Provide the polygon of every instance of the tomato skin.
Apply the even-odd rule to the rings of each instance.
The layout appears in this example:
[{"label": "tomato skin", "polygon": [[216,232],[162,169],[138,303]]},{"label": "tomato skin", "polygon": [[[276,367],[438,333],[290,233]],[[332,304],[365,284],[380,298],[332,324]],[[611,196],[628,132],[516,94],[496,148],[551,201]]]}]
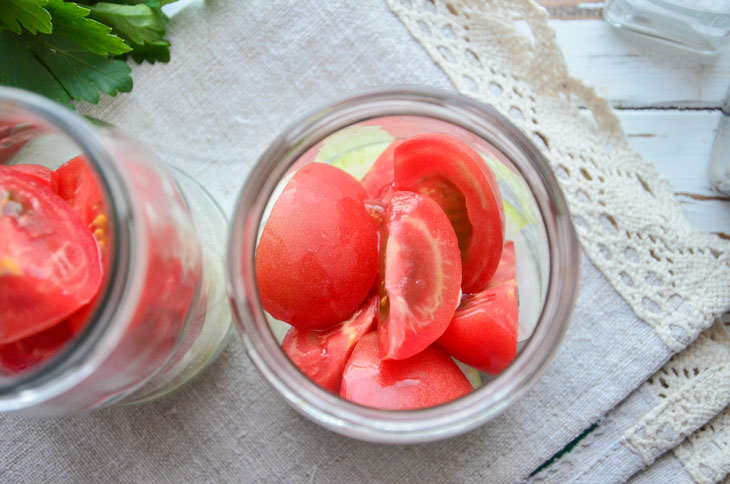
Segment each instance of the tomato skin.
[{"label": "tomato skin", "polygon": [[368,298],[358,310],[347,320],[324,331],[304,330],[292,328],[287,332],[282,343],[282,349],[296,366],[315,383],[334,393],[338,393],[346,362],[350,356],[354,347],[358,342],[373,326],[378,305],[378,296],[373,296]]},{"label": "tomato skin", "polygon": [[359,341],[347,363],[342,380],[340,395],[347,400],[369,407],[392,410],[402,410],[423,408],[446,403],[467,394],[472,391],[472,386],[454,362],[442,349],[435,345],[430,346],[410,358],[401,360],[388,360],[380,357],[376,333],[368,333]]},{"label": "tomato skin", "polygon": [[58,184],[58,177],[56,173],[45,166],[32,164],[17,164],[8,166],[8,168],[33,177],[47,186],[56,193]]},{"label": "tomato skin", "polygon": [[384,150],[376,160],[361,182],[367,193],[370,198],[378,200],[384,200],[392,190],[394,179],[394,161],[393,156],[395,149],[402,141],[394,141]]},{"label": "tomato skin", "polygon": [[32,177],[0,165],[0,235],[0,308],[0,344],[13,342],[49,328],[91,300],[98,291],[101,283],[102,273],[97,245],[88,230],[66,203],[41,182]]},{"label": "tomato skin", "polygon": [[394,150],[395,172],[395,189],[414,191],[431,197],[440,205],[449,218],[459,240],[463,270],[462,288],[466,293],[477,292],[484,288],[494,273],[499,262],[504,236],[504,213],[496,178],[477,153],[466,144],[453,136],[442,134],[428,134],[414,137],[400,144]]},{"label": "tomato skin", "polygon": [[439,338],[438,343],[450,355],[462,362],[486,373],[494,375],[504,370],[516,356],[518,329],[518,310],[517,287],[515,276],[515,252],[513,242],[508,242],[505,246],[498,270],[486,289],[478,293],[465,296],[444,334]]},{"label": "tomato skin", "polygon": [[274,317],[301,329],[325,329],[346,319],[360,306],[372,287],[377,273],[378,249],[377,225],[365,208],[366,191],[357,180],[342,170],[322,163],[313,163],[300,168],[289,182],[275,204],[263,230],[257,249],[255,263],[258,288],[263,307]]},{"label": "tomato skin", "polygon": [[14,342],[0,345],[0,373],[4,371],[11,374],[21,373],[36,366],[54,355],[74,335],[68,321],[63,321],[44,330]]},{"label": "tomato skin", "polygon": [[449,323],[459,302],[461,278],[461,260],[455,233],[445,214],[437,204],[429,198],[412,192],[393,192],[386,210],[384,243],[381,252],[382,261],[380,293],[382,302],[378,318],[378,329],[381,353],[385,358],[400,359],[408,358],[423,350],[442,335]]}]

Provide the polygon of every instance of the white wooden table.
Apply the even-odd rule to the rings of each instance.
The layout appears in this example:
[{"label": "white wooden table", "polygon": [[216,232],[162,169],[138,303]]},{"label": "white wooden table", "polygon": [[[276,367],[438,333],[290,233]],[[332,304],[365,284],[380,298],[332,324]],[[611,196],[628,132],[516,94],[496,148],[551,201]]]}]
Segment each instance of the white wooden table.
[{"label": "white wooden table", "polygon": [[721,115],[720,109],[730,84],[730,48],[717,57],[702,57],[614,28],[602,20],[602,2],[579,0],[537,0],[550,12],[551,23],[572,75],[582,79],[591,86],[614,107],[631,144],[636,151],[655,164],[659,172],[668,179],[688,218],[698,228],[730,239],[730,198],[710,189],[707,173],[710,154]]}]

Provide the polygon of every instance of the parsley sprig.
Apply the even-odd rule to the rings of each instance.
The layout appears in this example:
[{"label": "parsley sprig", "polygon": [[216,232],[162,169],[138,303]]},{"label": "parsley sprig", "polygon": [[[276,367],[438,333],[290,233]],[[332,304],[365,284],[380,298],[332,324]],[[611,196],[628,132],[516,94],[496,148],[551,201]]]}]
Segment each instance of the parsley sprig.
[{"label": "parsley sprig", "polygon": [[129,67],[124,60],[129,55],[137,62],[169,62],[169,43],[164,38],[168,19],[160,7],[176,0],[115,0],[101,1],[89,0],[85,3],[62,0],[0,0],[0,84],[27,89],[54,99],[73,108],[70,100],[82,100],[97,104],[100,91],[113,96],[118,93],[131,91],[133,85]]}]

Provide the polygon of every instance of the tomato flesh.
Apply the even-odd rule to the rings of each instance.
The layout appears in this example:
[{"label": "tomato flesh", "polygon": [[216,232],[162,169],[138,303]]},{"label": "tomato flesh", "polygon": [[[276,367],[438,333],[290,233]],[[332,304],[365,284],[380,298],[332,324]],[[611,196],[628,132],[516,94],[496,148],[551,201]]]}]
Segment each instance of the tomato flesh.
[{"label": "tomato flesh", "polygon": [[44,330],[14,342],[0,345],[0,370],[12,374],[23,372],[36,366],[54,355],[73,335],[72,329],[67,321],[63,321]]},{"label": "tomato flesh", "polygon": [[32,177],[0,165],[0,235],[0,296],[0,344],[13,342],[39,332],[57,323],[91,300],[98,291],[101,283],[102,273],[97,245],[88,230],[66,203],[41,182]]},{"label": "tomato flesh", "polygon": [[377,227],[365,206],[366,192],[357,180],[342,170],[322,163],[312,163],[298,170],[289,182],[274,206],[264,228],[257,248],[255,264],[258,288],[263,307],[274,317],[301,329],[325,329],[346,319],[361,305],[375,281],[378,262],[378,240]]},{"label": "tomato flesh", "polygon": [[32,177],[42,183],[55,192],[57,191],[58,185],[58,177],[56,173],[45,166],[32,164],[17,164],[8,166],[8,168]]},{"label": "tomato flesh", "polygon": [[438,346],[432,345],[412,357],[401,360],[387,360],[380,356],[376,333],[368,333],[357,344],[345,368],[340,393],[342,397],[355,403],[375,408],[393,410],[402,410],[424,408],[449,402],[472,391],[472,386],[453,360]]},{"label": "tomato flesh", "polygon": [[498,269],[487,288],[480,292],[465,296],[444,334],[439,338],[438,343],[450,355],[462,362],[488,374],[497,374],[506,368],[516,355],[518,328],[518,308],[517,287],[515,273],[515,250],[512,242],[508,242],[504,248]]},{"label": "tomato flesh", "polygon": [[393,156],[395,149],[401,142],[399,141],[393,141],[376,160],[373,165],[362,180],[362,184],[370,198],[381,200],[385,198],[392,189],[394,178],[394,160]]},{"label": "tomato flesh", "polygon": [[73,209],[87,226],[102,249],[106,246],[107,231],[107,221],[103,196],[96,176],[84,156],[80,155],[70,160],[58,168],[56,172],[58,179],[58,187],[57,192],[62,199],[68,202]]},{"label": "tomato flesh", "polygon": [[500,258],[504,236],[504,216],[501,198],[495,176],[477,153],[466,144],[453,136],[442,134],[429,134],[414,137],[401,143],[394,151],[394,173],[395,189],[413,191],[428,196],[437,202],[448,216],[459,240],[463,271],[462,289],[467,293],[479,291],[484,288],[496,270]]},{"label": "tomato flesh", "polygon": [[373,326],[378,305],[378,296],[372,296],[346,321],[340,323],[325,331],[303,330],[292,328],[288,331],[282,342],[282,349],[296,366],[314,382],[328,390],[338,394],[346,362],[350,356],[355,345]]},{"label": "tomato flesh", "polygon": [[384,245],[381,249],[381,307],[378,317],[378,328],[381,352],[385,358],[400,359],[408,358],[423,350],[442,335],[449,323],[459,302],[461,275],[461,262],[456,235],[443,211],[432,199],[412,192],[394,192],[386,210]]}]

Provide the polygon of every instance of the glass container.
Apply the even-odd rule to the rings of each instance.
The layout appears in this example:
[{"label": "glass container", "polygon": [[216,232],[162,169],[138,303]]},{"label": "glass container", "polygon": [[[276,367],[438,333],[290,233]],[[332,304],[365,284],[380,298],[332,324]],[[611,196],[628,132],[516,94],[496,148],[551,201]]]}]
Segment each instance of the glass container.
[{"label": "glass container", "polygon": [[[45,331],[0,345],[0,411],[36,415],[60,415],[117,404],[139,403],[160,397],[180,387],[213,361],[227,342],[232,324],[223,281],[223,242],[228,225],[219,207],[203,188],[181,172],[170,169],[139,144],[110,125],[83,118],[55,102],[21,90],[0,87],[0,163],[7,173],[38,164],[56,172],[53,190],[70,205],[95,236],[103,279],[99,291],[86,305]],[[3,289],[18,287],[9,274],[0,272],[0,278],[5,277]],[[13,297],[24,295],[14,294],[0,300],[0,304],[12,304]],[[27,266],[31,272],[41,261],[34,260]],[[3,194],[6,200],[13,201],[13,192]],[[20,217],[9,221],[22,227]],[[57,195],[47,192],[44,199]]]},{"label": "glass container", "polygon": [[[237,327],[250,357],[268,381],[297,411],[323,426],[344,435],[373,442],[408,443],[429,441],[456,435],[476,427],[493,418],[524,394],[543,372],[555,354],[569,324],[578,288],[580,251],[566,202],[548,163],[534,143],[492,108],[460,96],[418,88],[377,89],[337,101],[301,118],[282,132],[253,167],[240,193],[229,238],[227,279]],[[393,140],[431,132],[443,132],[459,138],[477,151],[496,175],[505,204],[506,239],[514,241],[517,255],[517,276],[520,310],[518,355],[508,367],[494,378],[479,373],[472,368],[461,367],[476,389],[465,396],[443,405],[418,410],[386,411],[353,404],[314,384],[292,364],[279,345],[288,326],[271,318],[263,311],[257,289],[254,263],[256,243],[272,205],[294,171],[312,161],[330,163],[361,179],[375,159]]]}]

